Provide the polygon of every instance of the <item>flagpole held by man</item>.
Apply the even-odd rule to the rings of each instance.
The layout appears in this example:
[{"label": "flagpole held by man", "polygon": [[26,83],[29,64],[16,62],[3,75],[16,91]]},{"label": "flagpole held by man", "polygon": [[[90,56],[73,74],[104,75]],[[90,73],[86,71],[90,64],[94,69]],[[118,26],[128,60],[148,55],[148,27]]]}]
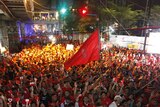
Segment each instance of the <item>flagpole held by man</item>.
[{"label": "flagpole held by man", "polygon": [[74,55],[64,63],[64,65],[65,69],[69,69],[68,68],[73,66],[82,65],[90,62],[91,61],[95,61],[100,59],[100,46],[99,35],[99,31],[97,28],[90,36],[82,45],[75,55]]}]

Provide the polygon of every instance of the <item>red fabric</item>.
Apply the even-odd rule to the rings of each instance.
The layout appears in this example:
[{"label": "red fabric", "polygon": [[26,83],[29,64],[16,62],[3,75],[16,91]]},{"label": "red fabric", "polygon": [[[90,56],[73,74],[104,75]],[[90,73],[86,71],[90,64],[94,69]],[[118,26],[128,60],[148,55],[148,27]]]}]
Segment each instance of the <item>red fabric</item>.
[{"label": "red fabric", "polygon": [[49,103],[48,107],[59,107],[60,103],[57,101],[58,102],[53,102]]},{"label": "red fabric", "polygon": [[[26,99],[23,99],[22,102],[23,106],[24,105],[27,103]],[[31,102],[31,100],[27,99],[29,100],[28,103],[29,105]]]},{"label": "red fabric", "polygon": [[[73,102],[75,102],[75,98],[72,96],[70,96],[70,100]],[[66,99],[64,98],[66,97],[62,97],[61,102],[62,103],[64,103]]]},{"label": "red fabric", "polygon": [[26,88],[24,88],[24,99],[29,99],[30,98],[30,94],[28,89]]},{"label": "red fabric", "polygon": [[68,91],[72,92],[73,90],[74,89],[70,88],[63,87],[62,90],[63,92]]},{"label": "red fabric", "polygon": [[37,101],[39,101],[39,96],[35,96],[34,99]]},{"label": "red fabric", "polygon": [[20,98],[18,97],[14,99],[17,103],[18,102],[20,101]]},{"label": "red fabric", "polygon": [[91,35],[84,43],[80,48],[76,54],[74,55],[68,60],[64,63],[65,68],[68,69],[68,68],[73,66],[85,64],[91,61],[99,60],[100,56],[99,51],[100,53],[100,47],[98,33],[98,29],[94,31]]},{"label": "red fabric", "polygon": [[79,107],[95,107],[92,103],[91,105],[91,101],[86,105],[85,103],[84,105],[83,98],[84,100],[84,96],[80,96],[79,99],[78,103]]},{"label": "red fabric", "polygon": [[124,79],[122,80],[121,81],[119,84],[121,87],[124,86]]},{"label": "red fabric", "polygon": [[104,98],[102,98],[101,101],[103,105],[108,107],[112,102],[112,100],[110,98],[106,97]]},{"label": "red fabric", "polygon": [[79,107],[94,107],[94,105],[90,104],[86,105],[82,103],[84,102],[80,101],[79,101],[78,105],[79,103]]},{"label": "red fabric", "polygon": [[114,77],[113,80],[113,81],[117,83],[118,79],[119,78]]}]

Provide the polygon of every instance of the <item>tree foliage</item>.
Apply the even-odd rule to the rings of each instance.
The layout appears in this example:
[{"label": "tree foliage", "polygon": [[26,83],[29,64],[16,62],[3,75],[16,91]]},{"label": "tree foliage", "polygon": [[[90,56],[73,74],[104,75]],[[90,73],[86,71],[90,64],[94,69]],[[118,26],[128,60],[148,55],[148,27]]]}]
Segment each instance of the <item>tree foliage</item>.
[{"label": "tree foliage", "polygon": [[82,17],[80,20],[78,25],[79,31],[84,32],[92,32],[92,30],[96,27],[96,23],[97,23],[96,19],[92,17]]},{"label": "tree foliage", "polygon": [[160,24],[160,6],[158,5],[157,5],[153,6],[153,8],[151,10],[150,19],[150,23],[151,25],[155,25],[159,26]]},{"label": "tree foliage", "polygon": [[134,27],[136,26],[135,23],[139,20],[139,16],[142,16],[143,14],[144,13],[140,10],[134,10],[130,7],[132,7],[132,5],[122,4],[124,3],[120,4],[122,5],[116,4],[111,0],[110,1],[110,3],[108,0],[108,4],[107,7],[103,8],[102,11],[106,16],[106,21],[107,19],[109,24],[112,23],[116,22],[122,25],[123,27],[128,28]]},{"label": "tree foliage", "polygon": [[[97,24],[97,19],[99,19],[99,22],[100,26],[108,26],[113,24],[116,22],[122,25],[123,27],[128,28],[137,27],[137,26],[136,22],[140,19],[138,18],[143,18],[143,12],[140,10],[134,10],[132,9],[132,5],[129,5],[124,2],[125,3],[115,3],[115,0],[89,0],[89,3],[87,4],[89,9],[89,14],[85,17],[81,17],[78,12],[77,10],[76,13],[68,15],[68,17],[66,21],[66,28],[70,29],[74,27],[75,28],[79,31],[81,32],[85,32],[88,30],[86,29],[88,26],[95,27]],[[77,3],[76,5],[77,9],[80,7]],[[73,18],[73,15],[76,15],[76,17],[74,16]],[[119,27],[121,27],[120,25]],[[74,7],[75,9],[75,6]]]},{"label": "tree foliage", "polygon": [[121,6],[115,6],[115,7],[103,9],[104,12],[108,15],[110,15],[110,17],[108,17],[108,21],[112,22],[110,23],[116,22],[123,25],[123,26],[127,28],[128,27],[133,27],[134,23],[138,20],[137,17],[143,13],[139,10],[132,10],[130,6],[123,7]]},{"label": "tree foliage", "polygon": [[72,34],[74,30],[75,31],[78,30],[79,17],[74,13],[70,12],[68,12],[70,13],[66,16],[64,22],[65,20],[65,24],[64,27],[65,31],[63,31],[67,34]]}]

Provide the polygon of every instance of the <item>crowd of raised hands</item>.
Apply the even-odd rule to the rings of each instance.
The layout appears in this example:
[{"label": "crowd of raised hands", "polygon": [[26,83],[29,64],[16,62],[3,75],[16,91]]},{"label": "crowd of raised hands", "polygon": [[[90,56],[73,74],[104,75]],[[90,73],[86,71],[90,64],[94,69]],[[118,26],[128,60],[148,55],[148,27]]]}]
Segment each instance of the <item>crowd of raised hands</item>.
[{"label": "crowd of raised hands", "polygon": [[29,48],[24,49],[19,53],[12,55],[8,53],[2,57],[0,65],[0,107],[159,107],[160,97],[160,67],[159,69],[160,59],[159,55],[146,54],[144,55],[140,50],[126,49],[128,48],[113,47],[110,49],[101,51],[101,59],[98,61],[94,61],[84,65],[74,66],[65,71],[63,64],[66,60],[76,53],[80,46],[76,46],[74,50],[66,50],[65,45],[60,44],[56,45],[48,44],[47,46],[43,46],[35,45]]}]

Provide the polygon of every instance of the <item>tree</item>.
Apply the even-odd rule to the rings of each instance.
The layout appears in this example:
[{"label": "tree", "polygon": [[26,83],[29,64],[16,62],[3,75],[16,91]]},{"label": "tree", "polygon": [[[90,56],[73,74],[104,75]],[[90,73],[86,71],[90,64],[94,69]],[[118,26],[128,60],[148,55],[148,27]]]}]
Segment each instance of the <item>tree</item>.
[{"label": "tree", "polygon": [[[63,19],[65,23],[63,27],[63,31],[64,33],[69,35],[70,34],[71,34],[75,31],[82,32],[83,30],[78,26],[82,26],[81,25],[80,23],[82,22],[83,24],[83,21],[80,21],[83,19],[80,19],[84,17],[80,16],[83,14],[79,13],[79,9],[80,9],[85,6],[85,1],[83,1],[73,0],[72,5],[68,6],[68,9],[67,13]],[[68,1],[67,2],[68,4]]]},{"label": "tree", "polygon": [[123,25],[123,27],[128,28],[134,27],[131,25],[135,25],[133,24],[138,20],[137,18],[140,14],[141,16],[141,11],[139,10],[132,10],[130,6],[131,5],[124,7],[115,5],[113,8],[108,9],[104,9],[104,12],[109,15],[110,13],[110,17],[113,17],[111,21],[117,22],[118,20],[118,23]]},{"label": "tree", "polygon": [[115,0],[100,0],[99,6],[97,6],[97,2],[94,0],[89,0],[92,2],[90,7],[94,8],[94,9],[98,10],[98,14],[100,18],[101,23],[102,25],[105,24],[108,26],[116,22],[122,25],[122,26],[119,26],[122,27],[123,26],[124,28],[129,28],[137,26],[135,24],[137,21],[139,16],[142,16],[143,12],[140,10],[134,10],[132,9],[132,5],[126,4],[127,3],[123,1],[125,0],[122,1],[124,2],[115,2]]},{"label": "tree", "polygon": [[71,11],[70,11],[66,17],[65,18],[64,32],[64,33],[68,34],[72,34],[74,31],[78,31],[78,28],[79,18],[76,14],[78,13],[75,13]]},{"label": "tree", "polygon": [[88,16],[89,17],[81,17],[79,21],[78,28],[80,32],[91,32],[95,29],[93,28],[96,28],[96,19],[92,17]]},{"label": "tree", "polygon": [[[67,16],[66,20],[66,24],[65,28],[70,29],[74,28],[75,29],[81,32],[87,32],[89,28],[93,28],[99,25],[104,28],[113,24],[116,22],[119,23],[119,29],[122,29],[122,25],[124,28],[128,28],[137,27],[137,24],[136,24],[139,19],[143,19],[143,12],[140,10],[134,10],[132,9],[132,5],[126,4],[125,0],[122,1],[124,2],[115,2],[115,0],[89,0],[89,2],[88,3],[82,2],[84,3],[79,3],[77,0],[72,7],[73,8],[77,10],[73,12],[72,12],[68,15]],[[88,7],[88,14],[84,17],[83,17],[78,13],[78,9],[84,6],[85,5],[89,6]],[[68,31],[70,31],[69,29]]]},{"label": "tree", "polygon": [[153,8],[151,9],[150,20],[150,25],[159,26],[160,24],[160,13],[159,9],[160,11],[160,6],[158,5],[157,5],[153,6]]}]

